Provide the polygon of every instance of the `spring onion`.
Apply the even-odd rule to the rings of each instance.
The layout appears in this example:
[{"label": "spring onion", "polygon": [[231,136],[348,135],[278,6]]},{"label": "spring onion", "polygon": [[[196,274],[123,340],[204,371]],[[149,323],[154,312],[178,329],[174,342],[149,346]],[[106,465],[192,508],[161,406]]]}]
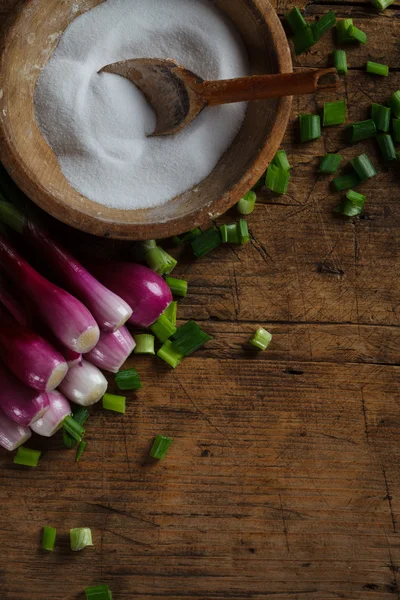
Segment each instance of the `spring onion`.
[{"label": "spring onion", "polygon": [[391,108],[396,118],[400,118],[400,90],[398,90],[391,96],[390,103]]},{"label": "spring onion", "polygon": [[297,32],[292,39],[293,40],[294,48],[296,56],[300,55],[306,51],[315,44],[315,40],[313,31],[311,26],[307,25],[305,29]]},{"label": "spring onion", "polygon": [[142,386],[138,372],[134,369],[129,369],[118,372],[115,378],[116,386],[121,390],[136,390],[142,388]]},{"label": "spring onion", "polygon": [[167,340],[159,350],[157,353],[157,356],[169,364],[174,369],[181,363],[184,357],[180,352],[176,350],[171,340]]},{"label": "spring onion", "polygon": [[346,18],[348,19],[341,20],[336,23],[337,42],[340,44],[346,42],[353,41],[349,34],[349,29],[353,24],[353,20],[350,18]]},{"label": "spring onion", "polygon": [[290,172],[279,168],[274,165],[270,164],[267,170],[266,179],[265,184],[266,188],[275,193],[282,195],[287,192],[288,186],[290,179]]},{"label": "spring onion", "polygon": [[344,216],[351,217],[358,216],[362,211],[364,207],[365,203],[366,197],[352,190],[349,190],[346,195],[346,199],[342,202],[335,208],[334,212],[338,213]]},{"label": "spring onion", "polygon": [[167,452],[173,441],[174,440],[170,438],[165,436],[157,435],[153,443],[152,447],[150,451],[150,456],[155,459],[161,460],[166,456]]},{"label": "spring onion", "polygon": [[13,463],[16,464],[31,467],[37,467],[41,454],[41,452],[36,450],[30,449],[23,446],[20,446],[17,451],[16,455],[14,456]]},{"label": "spring onion", "polygon": [[366,154],[363,154],[351,160],[350,163],[356,172],[360,180],[361,181],[365,181],[370,178],[374,177],[376,175],[376,171],[370,160]]},{"label": "spring onion", "polygon": [[154,335],[158,338],[161,343],[165,342],[166,340],[170,338],[172,334],[176,332],[176,328],[163,313],[156,322],[151,326],[151,330]]},{"label": "spring onion", "polygon": [[145,259],[148,266],[159,275],[164,275],[169,274],[173,271],[177,264],[177,261],[162,248],[158,246],[149,248],[145,255]]},{"label": "spring onion", "polygon": [[378,63],[371,61],[367,61],[366,65],[366,69],[367,73],[373,74],[386,77],[389,75],[389,67],[386,65]]},{"label": "spring onion", "polygon": [[50,406],[41,418],[31,425],[31,430],[40,435],[46,437],[51,437],[61,428],[66,417],[71,415],[71,408],[69,402],[61,393],[56,390],[48,393],[48,397]]},{"label": "spring onion", "polygon": [[170,303],[170,304],[164,312],[164,316],[168,318],[168,319],[172,324],[172,325],[176,326],[177,318],[177,311],[178,305],[177,301],[174,301]]},{"label": "spring onion", "polygon": [[196,228],[192,230],[181,236],[174,236],[172,239],[174,247],[175,246],[181,246],[190,243],[191,241],[197,237],[202,235],[202,232],[200,228]]},{"label": "spring onion", "polygon": [[[87,409],[81,406],[74,407],[72,418],[79,426],[83,426],[89,417],[89,413]],[[71,448],[75,447],[79,441],[79,436],[72,437],[64,427],[63,430],[63,440],[66,447]],[[76,430],[80,431],[77,427]]]},{"label": "spring onion", "polygon": [[32,435],[29,427],[25,427],[16,423],[12,420],[0,409],[0,446],[9,451],[13,451],[26,442]]},{"label": "spring onion", "polygon": [[126,410],[126,397],[110,394],[105,394],[102,401],[103,409],[123,414],[125,414]]},{"label": "spring onion", "polygon": [[371,4],[376,8],[381,11],[383,11],[387,8],[394,3],[395,0],[370,0]]},{"label": "spring onion", "polygon": [[323,116],[323,127],[329,126],[338,125],[345,123],[346,119],[346,102],[343,100],[341,101],[330,102],[324,103]]},{"label": "spring onion", "polygon": [[263,328],[259,328],[255,333],[251,339],[250,344],[260,350],[265,351],[268,347],[272,340],[272,335],[267,331]]},{"label": "spring onion", "polygon": [[301,114],[299,118],[300,124],[300,140],[302,143],[310,141],[316,139],[320,138],[321,134],[321,128],[320,119],[319,115],[307,114]]},{"label": "spring onion", "polygon": [[71,401],[82,406],[89,406],[94,404],[100,400],[106,391],[108,384],[106,379],[99,369],[84,359],[81,364],[71,368],[67,374],[59,388],[61,392],[65,396]]},{"label": "spring onion", "polygon": [[81,441],[85,433],[85,429],[72,417],[68,414],[63,421],[63,427],[66,433],[77,442]]},{"label": "spring onion", "polygon": [[57,530],[54,528],[46,525],[43,529],[42,542],[41,547],[45,550],[50,552],[54,551],[56,536]]},{"label": "spring onion", "polygon": [[170,288],[173,295],[182,297],[186,297],[187,295],[188,287],[188,283],[187,281],[174,278],[170,277],[166,277],[166,282],[167,284]]},{"label": "spring onion", "polygon": [[371,119],[363,121],[352,124],[349,128],[350,132],[350,141],[354,143],[364,140],[376,137],[377,133],[375,122]]},{"label": "spring onion", "polygon": [[359,42],[364,45],[367,41],[367,37],[366,33],[353,25],[350,25],[350,26],[347,31],[348,34],[351,39]]},{"label": "spring onion", "polygon": [[0,407],[7,416],[18,424],[27,427],[29,426],[41,417],[49,407],[49,402],[48,395],[28,387],[22,383],[9,371],[0,363]]},{"label": "spring onion", "polygon": [[333,57],[334,65],[337,71],[340,75],[346,75],[348,71],[347,59],[346,52],[343,50],[335,50],[333,53]]},{"label": "spring onion", "polygon": [[382,105],[375,103],[371,105],[371,118],[374,122],[377,130],[385,132],[388,132],[390,127],[390,123],[391,109]]},{"label": "spring onion", "polygon": [[70,530],[70,546],[72,551],[80,551],[89,546],[93,546],[91,528],[75,528]]},{"label": "spring onion", "polygon": [[206,333],[205,333],[195,321],[189,320],[188,322],[177,329],[176,333],[172,336],[174,349],[176,349],[178,353],[186,357],[190,355],[213,338]]},{"label": "spring onion", "polygon": [[275,155],[271,163],[281,169],[288,171],[292,168],[288,160],[287,155],[285,150],[279,150]]},{"label": "spring onion", "polygon": [[393,131],[392,136],[395,143],[399,143],[400,141],[400,119],[392,119],[392,127]]},{"label": "spring onion", "polygon": [[336,172],[342,160],[342,156],[338,154],[326,154],[323,158],[320,165],[319,170],[320,173],[331,174]]},{"label": "spring onion", "polygon": [[212,227],[191,242],[192,249],[196,257],[200,258],[206,255],[220,245],[222,242],[218,228]]},{"label": "spring onion", "polygon": [[153,335],[147,334],[136,334],[135,337],[136,346],[134,350],[134,354],[142,354],[155,355],[155,339]]},{"label": "spring onion", "polygon": [[100,585],[98,586],[94,586],[85,588],[86,600],[112,600],[112,593],[107,585]]},{"label": "spring onion", "polygon": [[307,24],[300,10],[296,6],[285,16],[293,33],[295,34],[304,29],[307,28]]},{"label": "spring onion", "polygon": [[392,137],[388,134],[381,134],[377,136],[377,140],[381,155],[383,159],[388,161],[392,160],[396,160],[396,152]]},{"label": "spring onion", "polygon": [[332,183],[336,191],[341,191],[349,189],[355,187],[361,183],[360,179],[355,171],[345,174],[334,179]]},{"label": "spring onion", "polygon": [[83,440],[78,444],[75,460],[77,462],[79,462],[87,445],[87,442]]},{"label": "spring onion", "polygon": [[102,332],[98,343],[85,357],[89,362],[101,369],[113,373],[117,373],[135,348],[135,342],[127,328],[123,326],[115,332]]},{"label": "spring onion", "polygon": [[331,10],[324,15],[317,21],[311,25],[313,31],[314,37],[315,42],[319,41],[322,36],[335,26],[336,22],[336,17],[334,12]]},{"label": "spring onion", "polygon": [[246,221],[242,219],[239,223],[224,225],[220,226],[220,231],[222,240],[224,243],[228,243],[239,244],[243,245],[249,242],[250,239],[248,230],[248,226]]},{"label": "spring onion", "polygon": [[250,191],[238,202],[237,207],[239,213],[243,215],[247,215],[251,214],[254,210],[257,199],[257,195],[254,191]]}]

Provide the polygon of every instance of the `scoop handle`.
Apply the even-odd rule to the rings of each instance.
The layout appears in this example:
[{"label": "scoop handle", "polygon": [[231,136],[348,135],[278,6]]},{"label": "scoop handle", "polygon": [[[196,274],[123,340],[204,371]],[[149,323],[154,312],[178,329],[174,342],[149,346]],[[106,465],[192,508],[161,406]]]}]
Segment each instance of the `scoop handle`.
[{"label": "scoop handle", "polygon": [[329,90],[336,89],[338,80],[336,68],[326,68],[328,69],[312,70],[292,73],[264,75],[217,81],[205,81],[196,85],[196,91],[208,105],[212,106],[237,102],[259,100],[287,96],[309,94],[319,90]]}]

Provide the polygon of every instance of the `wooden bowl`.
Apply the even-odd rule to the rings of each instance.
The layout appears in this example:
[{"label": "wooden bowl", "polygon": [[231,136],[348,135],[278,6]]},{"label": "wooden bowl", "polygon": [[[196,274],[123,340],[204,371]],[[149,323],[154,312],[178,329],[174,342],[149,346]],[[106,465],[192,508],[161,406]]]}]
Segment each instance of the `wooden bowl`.
[{"label": "wooden bowl", "polygon": [[[89,200],[73,189],[60,170],[55,155],[42,136],[35,118],[33,100],[34,90],[39,74],[50,58],[64,30],[80,14],[100,4],[103,0],[29,0],[18,7],[4,31],[0,67],[0,159],[20,188],[40,207],[58,219],[74,227],[92,234],[122,239],[145,239],[162,238],[181,233],[197,226],[206,226],[213,219],[227,211],[252,187],[265,170],[280,145],[287,125],[291,107],[291,97],[250,103],[245,120],[238,135],[212,172],[197,188],[198,192],[188,191],[176,197],[163,206],[138,210],[123,210],[105,207]],[[289,46],[281,24],[274,10],[267,0],[214,0],[215,4],[229,16],[241,34],[249,54],[251,74],[290,72],[292,68]]]}]

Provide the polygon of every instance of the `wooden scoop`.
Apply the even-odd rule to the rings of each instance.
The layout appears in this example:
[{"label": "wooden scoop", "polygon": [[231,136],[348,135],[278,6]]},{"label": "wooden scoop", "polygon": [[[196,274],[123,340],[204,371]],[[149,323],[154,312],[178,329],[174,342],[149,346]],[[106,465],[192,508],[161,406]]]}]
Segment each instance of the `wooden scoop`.
[{"label": "wooden scoop", "polygon": [[100,72],[114,73],[124,77],[132,82],[141,90],[156,113],[157,121],[153,137],[178,133],[191,123],[205,107],[245,101],[259,100],[294,95],[309,94],[317,90],[325,90],[336,89],[338,78],[336,68],[331,68],[293,73],[252,76],[228,80],[206,81],[171,59],[131,59],[107,65]]}]

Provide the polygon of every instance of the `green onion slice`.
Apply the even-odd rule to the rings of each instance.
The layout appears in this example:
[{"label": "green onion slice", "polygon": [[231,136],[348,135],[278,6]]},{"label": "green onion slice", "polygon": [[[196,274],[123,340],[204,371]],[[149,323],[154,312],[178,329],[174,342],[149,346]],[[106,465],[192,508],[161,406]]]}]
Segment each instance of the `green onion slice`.
[{"label": "green onion slice", "polygon": [[85,449],[87,445],[87,442],[85,441],[81,441],[78,446],[76,454],[76,459],[75,457],[76,462],[79,462]]},{"label": "green onion slice", "polygon": [[250,239],[248,229],[247,222],[243,219],[238,223],[224,225],[220,226],[220,232],[223,243],[228,243],[239,244],[243,245],[249,242]]},{"label": "green onion slice", "polygon": [[365,203],[366,197],[352,190],[349,190],[346,196],[346,199],[335,208],[334,212],[338,213],[344,216],[351,217],[358,216],[363,210]]},{"label": "green onion slice", "polygon": [[37,467],[41,454],[41,452],[36,450],[30,449],[23,446],[20,446],[17,451],[16,455],[14,456],[13,463],[16,464],[31,467]]},{"label": "green onion slice", "polygon": [[300,10],[296,6],[285,16],[293,33],[295,34],[304,29],[307,28],[307,24]]},{"label": "green onion slice", "polygon": [[394,114],[395,118],[400,118],[400,90],[397,90],[391,97],[390,101],[390,105]]},{"label": "green onion slice", "polygon": [[134,337],[136,344],[134,351],[135,354],[142,354],[155,355],[155,339],[153,335],[147,334],[136,334]]},{"label": "green onion slice", "polygon": [[166,456],[167,452],[173,441],[174,440],[170,438],[165,436],[157,435],[153,443],[152,447],[150,451],[150,456],[155,459],[161,460]]},{"label": "green onion slice", "polygon": [[111,591],[107,585],[101,585],[97,586],[93,586],[85,588],[86,600],[112,600],[112,595]]},{"label": "green onion slice", "polygon": [[268,167],[267,171],[265,184],[267,189],[275,193],[282,195],[286,193],[287,191],[290,179],[290,172],[279,168],[272,164]]},{"label": "green onion slice", "polygon": [[320,165],[319,170],[320,173],[331,174],[336,172],[342,160],[342,156],[338,154],[326,154],[323,158]]},{"label": "green onion slice", "polygon": [[129,369],[120,371],[116,374],[115,379],[118,388],[123,391],[128,390],[136,390],[142,388],[142,386],[139,375],[136,369]]},{"label": "green onion slice", "polygon": [[175,246],[179,246],[187,244],[194,240],[197,237],[202,235],[202,232],[200,228],[196,228],[181,236],[174,236],[172,239],[174,247]]},{"label": "green onion slice", "polygon": [[371,4],[380,11],[383,11],[391,5],[393,4],[395,0],[370,0]]},{"label": "green onion slice", "polygon": [[348,30],[348,34],[350,38],[361,43],[361,44],[365,44],[367,41],[367,36],[365,32],[352,25],[351,24]]},{"label": "green onion slice", "polygon": [[43,529],[42,542],[41,547],[45,550],[50,552],[54,551],[56,536],[57,532],[55,528],[45,525]]},{"label": "green onion slice", "polygon": [[126,397],[110,394],[104,394],[102,401],[103,409],[123,414],[125,414],[126,410]]},{"label": "green onion slice", "polygon": [[336,22],[336,17],[334,12],[335,11],[331,10],[323,16],[317,21],[313,25],[312,27],[314,31],[314,36],[317,41],[326,33],[335,26]]},{"label": "green onion slice", "polygon": [[271,334],[263,328],[259,328],[255,333],[251,339],[250,344],[260,350],[265,351],[268,347],[272,340],[272,334]]},{"label": "green onion slice", "polygon": [[63,437],[65,445],[69,448],[76,446],[82,439],[85,433],[85,430],[79,422],[73,417],[67,415],[63,422]]},{"label": "green onion slice", "polygon": [[170,340],[167,340],[159,350],[156,355],[163,360],[168,364],[174,369],[179,366],[183,359],[184,355],[178,352],[175,348],[173,344]]},{"label": "green onion slice", "polygon": [[374,122],[377,130],[385,132],[389,132],[390,125],[391,109],[382,105],[375,103],[371,105],[371,118]]},{"label": "green onion slice", "polygon": [[285,150],[279,150],[275,155],[271,163],[272,164],[273,164],[279,168],[284,170],[289,171],[291,168],[290,164],[288,160],[287,155]]},{"label": "green onion slice", "polygon": [[314,33],[311,27],[307,25],[305,29],[297,32],[292,39],[293,39],[294,48],[296,56],[300,55],[306,51],[315,44],[316,40],[315,41]]},{"label": "green onion slice", "polygon": [[388,134],[381,134],[377,136],[377,140],[381,155],[383,159],[388,161],[395,160],[397,157],[395,148],[392,137]]},{"label": "green onion slice", "polygon": [[181,355],[185,357],[190,355],[202,347],[206,343],[212,339],[212,337],[203,331],[195,321],[191,320],[185,324],[178,328],[176,332],[173,336],[173,347],[179,355]]},{"label": "green onion slice", "polygon": [[172,294],[178,296],[182,297],[186,297],[187,296],[188,286],[188,282],[184,280],[177,279],[172,277],[166,277],[166,282],[169,287],[170,287]]},{"label": "green onion slice", "polygon": [[302,143],[316,139],[318,139],[321,135],[321,128],[320,119],[319,115],[307,114],[301,114],[299,118],[300,124],[300,140]]},{"label": "green onion slice", "polygon": [[350,141],[354,143],[367,139],[376,137],[377,133],[375,122],[371,119],[363,121],[352,124],[349,128],[350,132]]},{"label": "green onion slice", "polygon": [[336,23],[336,27],[337,41],[339,44],[351,41],[354,39],[349,35],[349,29],[353,24],[353,20],[350,18],[341,20]]},{"label": "green onion slice", "polygon": [[343,100],[339,101],[331,102],[324,103],[323,116],[323,126],[328,126],[339,125],[345,123],[346,119],[346,102]]},{"label": "green onion slice", "polygon": [[[77,406],[73,411],[72,417],[69,418],[76,422],[79,426],[83,426],[87,420],[89,416],[89,412],[86,408],[81,406]],[[67,448],[72,448],[76,446],[80,440],[68,432],[67,428],[63,426],[63,439],[64,443]],[[75,428],[79,433],[80,429],[76,428],[76,426],[68,420],[69,426]],[[65,419],[63,423],[65,425]],[[82,436],[85,434],[83,432]]]},{"label": "green onion slice", "polygon": [[178,302],[176,301],[172,301],[165,310],[164,312],[164,316],[166,316],[171,323],[172,325],[176,326],[177,318],[177,314]]},{"label": "green onion slice", "polygon": [[366,70],[368,73],[386,77],[389,75],[389,67],[386,65],[378,63],[371,61],[367,61],[366,66]]},{"label": "green onion slice", "polygon": [[334,187],[337,191],[341,191],[349,189],[355,187],[361,183],[360,179],[354,171],[349,173],[345,174],[336,178],[332,182]]},{"label": "green onion slice", "polygon": [[[254,191],[250,191],[238,202],[237,207],[239,213],[243,215],[247,215],[251,214],[254,210],[257,199],[257,195]],[[264,177],[263,182],[264,184]]]},{"label": "green onion slice", "polygon": [[366,154],[363,154],[351,160],[350,163],[356,172],[360,180],[364,181],[375,176],[376,175],[376,171],[370,160]]},{"label": "green onion slice", "polygon": [[158,338],[160,342],[164,342],[171,337],[171,335],[176,332],[176,328],[165,315],[164,312],[150,328],[153,334]]},{"label": "green onion slice", "polygon": [[70,530],[70,542],[71,550],[75,552],[75,551],[79,551],[83,550],[86,546],[93,546],[91,528],[75,528]]},{"label": "green onion slice", "polygon": [[193,251],[196,257],[200,258],[206,255],[220,245],[222,242],[218,228],[212,227],[201,235],[195,238],[191,243]]},{"label": "green onion slice", "polygon": [[333,57],[334,65],[340,75],[344,75],[347,74],[348,70],[347,59],[346,52],[343,50],[335,50],[333,53]]},{"label": "green onion slice", "polygon": [[147,263],[150,268],[160,275],[170,274],[177,265],[177,261],[162,248],[157,246],[149,249],[146,253],[145,258]]}]

